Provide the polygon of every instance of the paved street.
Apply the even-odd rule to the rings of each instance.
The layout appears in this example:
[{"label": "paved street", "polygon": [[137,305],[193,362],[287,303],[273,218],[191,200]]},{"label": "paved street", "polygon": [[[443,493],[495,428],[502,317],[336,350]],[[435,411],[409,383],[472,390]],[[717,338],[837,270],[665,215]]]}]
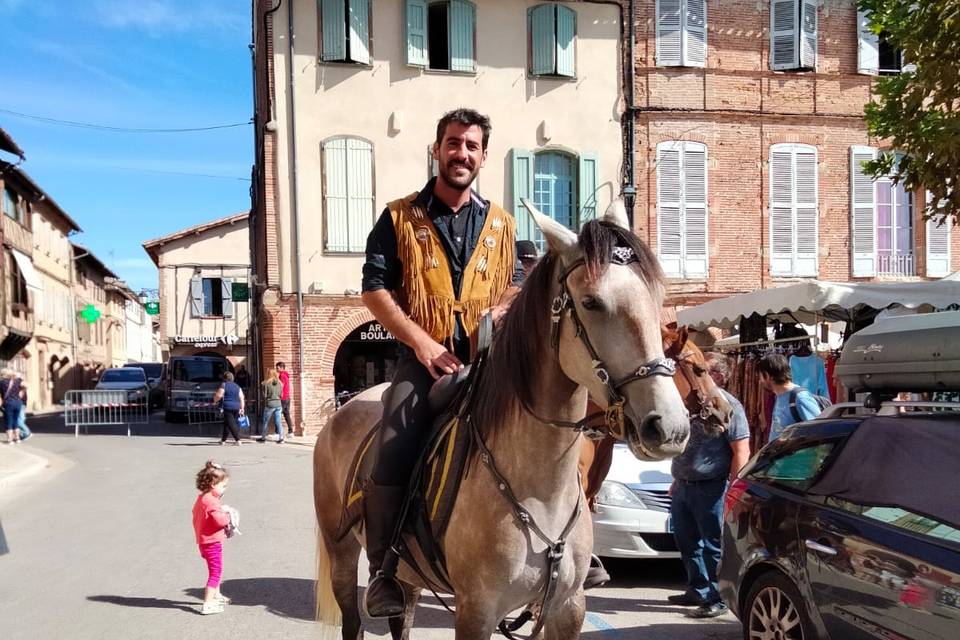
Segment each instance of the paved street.
[{"label": "paved street", "polygon": [[[314,529],[308,444],[249,443],[239,448],[214,446],[215,438],[199,436],[197,426],[153,424],[131,439],[107,428],[76,439],[50,418],[35,422],[37,436],[20,450],[44,454],[52,466],[27,480],[0,489],[0,522],[10,553],[0,556],[0,625],[3,639],[89,639],[211,637],[240,638],[315,638],[313,622]],[[589,640],[634,639],[655,640],[732,639],[739,637],[739,626],[731,615],[707,623],[687,620],[664,600],[682,584],[680,563],[617,562],[611,567],[615,583],[592,593],[582,637]],[[209,457],[224,462],[233,473],[224,502],[241,510],[243,536],[226,541],[223,591],[235,601],[222,616],[198,616],[199,597],[206,573],[193,539],[189,513],[195,496],[194,474]],[[415,639],[452,638],[451,617],[429,597],[420,608]],[[373,623],[367,637],[385,637],[386,625]]]}]

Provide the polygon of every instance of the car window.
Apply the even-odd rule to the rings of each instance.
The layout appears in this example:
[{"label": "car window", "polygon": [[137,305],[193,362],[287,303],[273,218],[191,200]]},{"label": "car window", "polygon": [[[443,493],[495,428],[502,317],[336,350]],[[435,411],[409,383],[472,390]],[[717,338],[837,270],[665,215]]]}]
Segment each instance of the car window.
[{"label": "car window", "polygon": [[143,369],[147,377],[152,378],[159,378],[161,374],[162,368],[162,364],[156,363],[149,363],[145,364],[141,364],[137,365],[139,368]]},{"label": "car window", "polygon": [[226,363],[220,361],[200,360],[202,361],[184,360],[175,361],[173,376],[175,380],[196,383],[203,383],[218,382],[222,380],[223,375],[226,371]]},{"label": "car window", "polygon": [[835,446],[835,442],[824,442],[789,452],[775,459],[768,465],[752,473],[753,477],[765,479],[774,483],[801,490],[807,489],[819,473]]},{"label": "car window", "polygon": [[101,382],[139,382],[145,380],[142,369],[129,369],[117,369],[107,370],[101,377]]},{"label": "car window", "polygon": [[960,544],[960,530],[933,518],[921,515],[899,507],[861,505],[838,497],[830,496],[826,501],[827,505],[921,535]]}]

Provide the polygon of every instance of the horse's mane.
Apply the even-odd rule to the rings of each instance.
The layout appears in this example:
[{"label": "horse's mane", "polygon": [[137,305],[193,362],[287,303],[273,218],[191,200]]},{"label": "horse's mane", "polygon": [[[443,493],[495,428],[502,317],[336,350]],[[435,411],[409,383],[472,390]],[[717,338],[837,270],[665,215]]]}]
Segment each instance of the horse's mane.
[{"label": "horse's mane", "polygon": [[[551,325],[550,317],[551,295],[557,274],[557,255],[548,252],[527,277],[521,291],[502,320],[496,332],[481,385],[477,389],[472,418],[483,434],[494,435],[506,421],[516,418],[522,408],[535,406],[533,383],[549,354]],[[614,247],[631,247],[637,259],[636,268],[651,290],[659,306],[662,302],[664,292],[663,275],[656,257],[643,241],[633,233],[606,221],[591,220],[584,225],[579,236],[578,244],[586,264],[589,278],[596,279],[603,275],[610,263]]]}]

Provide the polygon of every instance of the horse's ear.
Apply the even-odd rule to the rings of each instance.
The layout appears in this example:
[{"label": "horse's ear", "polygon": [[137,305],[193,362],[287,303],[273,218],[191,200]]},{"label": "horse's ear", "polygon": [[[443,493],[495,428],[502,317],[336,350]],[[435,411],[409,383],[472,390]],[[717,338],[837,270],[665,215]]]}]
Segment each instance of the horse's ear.
[{"label": "horse's ear", "polygon": [[630,225],[623,199],[618,197],[611,203],[604,214],[602,220],[612,223],[626,230],[630,231]]},{"label": "horse's ear", "polygon": [[563,255],[575,249],[578,241],[577,235],[572,231],[553,219],[539,212],[531,200],[523,198],[521,202],[528,210],[544,236],[551,251],[559,255]]},{"label": "horse's ear", "polygon": [[689,336],[689,330],[687,325],[681,325],[676,327],[678,338],[678,344],[685,345],[688,340]]}]

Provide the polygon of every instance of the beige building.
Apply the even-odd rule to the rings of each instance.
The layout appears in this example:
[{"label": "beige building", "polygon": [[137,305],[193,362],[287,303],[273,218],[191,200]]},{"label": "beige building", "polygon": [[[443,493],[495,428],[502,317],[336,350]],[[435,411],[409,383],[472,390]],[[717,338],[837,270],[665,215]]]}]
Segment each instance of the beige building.
[{"label": "beige building", "polygon": [[264,292],[260,317],[264,361],[286,360],[294,378],[294,408],[299,422],[314,430],[332,407],[334,393],[351,393],[390,377],[396,346],[359,302],[361,271],[366,236],[386,203],[420,189],[435,172],[430,152],[438,119],[445,111],[465,105],[490,116],[493,128],[486,164],[474,186],[480,195],[501,204],[518,218],[518,236],[543,243],[518,200],[529,196],[546,213],[574,228],[604,210],[623,184],[622,8],[617,2],[547,2],[504,0],[426,2],[413,0],[290,0],[280,12],[268,13],[273,2],[254,1],[258,174],[256,184],[255,256],[259,290]]},{"label": "beige building", "polygon": [[160,327],[160,343],[164,362],[172,355],[198,355],[214,353],[226,356],[234,367],[247,362],[250,322],[250,304],[243,293],[250,286],[249,214],[245,212],[185,229],[144,243],[143,247],[159,269]]},{"label": "beige building", "polygon": [[73,379],[73,388],[92,388],[102,371],[114,365],[111,336],[114,331],[112,325],[110,303],[116,294],[108,294],[108,280],[116,281],[117,277],[110,269],[85,247],[73,243],[74,265],[74,303],[76,311],[76,348],[77,356]]}]

